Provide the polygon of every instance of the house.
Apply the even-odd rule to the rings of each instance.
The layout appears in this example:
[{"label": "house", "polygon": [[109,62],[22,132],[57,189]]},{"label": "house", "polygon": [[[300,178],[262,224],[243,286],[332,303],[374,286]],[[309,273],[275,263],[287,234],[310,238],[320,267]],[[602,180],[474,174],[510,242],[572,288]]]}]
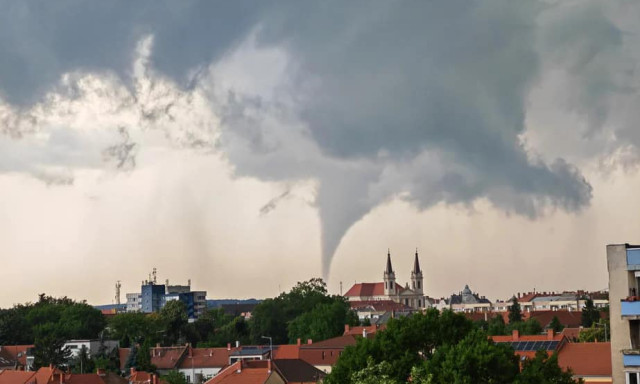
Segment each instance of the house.
[{"label": "house", "polygon": [[188,383],[202,383],[208,380],[217,374],[221,369],[229,364],[230,356],[233,351],[229,344],[226,348],[194,348],[188,347],[186,356],[181,361],[178,367],[179,372],[183,373]]},{"label": "house", "polygon": [[168,384],[164,380],[160,380],[157,374],[147,372],[143,371],[138,371],[134,368],[131,368],[128,377],[127,375],[127,380],[128,384]]},{"label": "house", "polygon": [[379,331],[386,329],[386,325],[382,325],[360,326],[350,326],[347,324],[344,331],[343,335],[351,335],[355,336],[357,335],[361,335],[366,338],[368,335],[372,335]]},{"label": "house", "polygon": [[594,343],[566,343],[558,353],[558,364],[564,370],[571,369],[575,379],[582,378],[586,384],[605,383],[612,383],[611,347],[611,343],[605,342],[598,342]]},{"label": "house", "polygon": [[542,335],[520,335],[518,330],[513,330],[512,335],[504,336],[490,336],[493,342],[498,343],[509,343],[514,350],[520,357],[527,358],[533,358],[538,350],[545,350],[550,355],[559,350],[568,342],[562,334],[557,334],[552,330],[548,330],[546,334]]},{"label": "house", "polygon": [[34,346],[32,345],[10,345],[6,346],[0,346],[0,370],[22,369],[29,370],[33,365],[33,357],[32,353]]},{"label": "house", "polygon": [[[173,370],[177,370],[186,354],[188,346],[170,347],[160,347],[159,345],[150,349],[151,358],[151,362],[157,369],[160,374],[165,374]],[[131,350],[130,348],[120,348],[119,351],[120,365],[120,369],[122,372],[126,372],[126,366]]]},{"label": "house", "polygon": [[299,359],[287,359],[277,360],[240,360],[221,371],[218,375],[206,382],[206,384],[291,384],[318,383],[324,378],[325,374],[307,363]]},{"label": "house", "polygon": [[65,342],[64,347],[69,349],[72,353],[72,357],[76,357],[79,355],[82,348],[86,348],[87,354],[91,356],[101,353],[101,350],[108,354],[112,352],[115,349],[119,347],[119,342],[115,340],[83,339],[84,340],[69,340]]},{"label": "house", "polygon": [[[117,375],[100,370],[94,374],[71,374],[63,372],[51,366],[41,368],[36,371],[0,371],[0,383],[3,384],[91,384],[127,384],[127,380]],[[145,384],[154,384],[151,382],[145,382]]]},{"label": "house", "polygon": [[[357,337],[361,337],[363,336],[349,335],[344,335],[315,343],[300,345],[299,356],[301,360],[303,360],[312,365],[316,368],[326,373],[330,373],[333,365],[336,363],[339,357],[343,352],[346,346],[355,345],[357,342]],[[371,337],[371,335],[367,335],[367,337]]]},{"label": "house", "polygon": [[[389,312],[407,312],[412,313],[418,310],[412,308],[407,305],[390,300],[376,300],[356,301],[354,300],[349,302],[351,308],[357,315],[360,321],[364,321],[365,319],[369,319],[373,323],[377,321],[380,317]],[[364,283],[361,285],[368,284],[369,283]]]},{"label": "house", "polygon": [[385,270],[383,274],[384,281],[375,283],[358,283],[353,285],[344,295],[349,301],[380,301],[385,300],[403,304],[410,307],[418,309],[427,307],[428,303],[423,292],[423,274],[420,268],[419,260],[417,251],[416,250],[413,269],[411,273],[411,288],[408,283],[403,287],[396,283],[395,273],[392,267],[390,252],[387,255],[387,261]]},{"label": "house", "polygon": [[492,309],[492,304],[486,297],[478,295],[477,293],[472,292],[468,285],[465,285],[464,289],[457,294],[452,294],[449,299],[446,299],[445,302],[450,310],[457,312],[490,312]]}]

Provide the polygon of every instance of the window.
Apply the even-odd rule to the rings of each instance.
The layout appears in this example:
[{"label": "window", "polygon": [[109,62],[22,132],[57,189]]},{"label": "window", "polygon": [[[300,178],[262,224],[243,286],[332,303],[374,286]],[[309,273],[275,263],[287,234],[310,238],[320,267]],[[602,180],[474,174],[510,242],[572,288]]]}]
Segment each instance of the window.
[{"label": "window", "polygon": [[639,373],[637,372],[627,372],[626,375],[626,384],[640,384],[640,380]]},{"label": "window", "polygon": [[191,380],[190,375],[185,375],[185,376],[187,383],[191,383]]},{"label": "window", "polygon": [[420,281],[417,282],[418,289],[420,289],[420,285],[421,285]]}]

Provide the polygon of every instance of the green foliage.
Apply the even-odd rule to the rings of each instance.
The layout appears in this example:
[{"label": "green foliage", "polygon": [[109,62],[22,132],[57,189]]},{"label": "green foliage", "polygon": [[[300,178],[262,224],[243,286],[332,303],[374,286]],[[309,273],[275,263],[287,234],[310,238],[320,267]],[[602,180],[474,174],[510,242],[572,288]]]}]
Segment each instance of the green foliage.
[{"label": "green foliage", "polygon": [[509,334],[507,330],[506,325],[502,316],[498,314],[499,315],[495,316],[488,321],[487,330],[488,335],[504,335]]},{"label": "green foliage", "polygon": [[[354,325],[357,320],[348,310],[348,305],[341,296],[331,296],[327,294],[326,284],[318,277],[305,282],[299,282],[289,293],[284,293],[273,299],[268,299],[257,305],[252,314],[251,327],[251,338],[254,343],[262,343],[262,336],[272,336],[274,344],[283,344],[298,337],[305,338],[313,338],[309,335],[319,335],[322,339],[341,335],[345,322]],[[321,306],[326,310],[329,308],[333,317],[322,314],[322,320],[315,321],[312,327],[304,324],[305,321],[311,320],[310,315],[304,315],[315,310],[315,314],[320,314],[317,308]],[[303,316],[305,318],[296,320],[299,316]]]},{"label": "green foliage", "polygon": [[466,336],[473,328],[473,324],[461,314],[446,310],[441,313],[435,309],[430,309],[424,314],[419,313],[403,318],[390,320],[385,331],[379,331],[373,339],[359,339],[357,344],[346,348],[329,376],[325,380],[326,384],[350,383],[354,373],[366,369],[370,357],[374,364],[389,362],[388,373],[390,378],[404,382],[409,376],[413,367],[419,365],[424,358],[429,358],[437,348],[445,344],[456,344]]},{"label": "green foliage", "polygon": [[553,331],[557,333],[561,332],[564,328],[564,327],[560,322],[557,316],[554,316],[551,321],[549,325],[549,328],[553,330]]},{"label": "green foliage", "polygon": [[585,308],[583,308],[581,318],[583,328],[584,327],[591,327],[593,324],[598,322],[601,318],[600,313],[595,307],[593,302],[590,298],[585,301]]},{"label": "green foliage", "polygon": [[584,328],[580,331],[579,338],[579,342],[593,342],[600,341],[598,342],[606,341],[610,340],[610,328],[609,321],[605,319],[601,319],[597,322],[595,322],[588,328]]},{"label": "green foliage", "polygon": [[96,367],[94,360],[90,358],[86,347],[83,345],[79,351],[78,356],[70,359],[69,363],[72,373],[90,373],[94,372]]},{"label": "green foliage", "polygon": [[169,384],[187,384],[187,382],[186,378],[184,374],[178,371],[174,370],[172,370],[167,373],[167,374],[162,376],[161,378]]},{"label": "green foliage", "polygon": [[518,301],[515,295],[512,299],[513,302],[511,306],[509,306],[509,312],[508,317],[509,323],[521,322],[522,321],[522,317],[521,308]]},{"label": "green foliage", "polygon": [[121,347],[127,347],[137,342],[141,342],[144,340],[149,340],[153,343],[159,342],[163,332],[163,325],[161,322],[160,317],[156,314],[132,313],[123,313],[113,316],[109,321],[109,337],[120,341]]},{"label": "green foliage", "polygon": [[496,344],[490,341],[484,332],[477,330],[470,334],[457,344],[445,344],[437,350],[431,359],[426,362],[425,370],[430,376],[431,381],[438,384],[461,383],[469,384],[482,383],[512,383],[519,372],[518,358],[507,344]]},{"label": "green foliage", "polygon": [[185,304],[177,299],[166,303],[160,312],[160,320],[164,328],[164,344],[169,345],[182,344],[181,339],[184,329],[188,322],[188,316]]},{"label": "green foliage", "polygon": [[401,384],[401,382],[395,379],[390,376],[391,368],[391,364],[385,361],[375,364],[372,358],[367,359],[367,366],[363,369],[352,374],[351,381],[354,384]]},{"label": "green foliage", "polygon": [[536,335],[542,333],[543,329],[539,322],[535,319],[528,319],[530,320],[511,323],[506,326],[507,334],[511,334],[514,330],[518,330],[520,335]]},{"label": "green foliage", "polygon": [[149,340],[146,340],[140,347],[137,351],[136,358],[135,366],[136,370],[150,372],[155,372],[157,368],[151,364],[151,344]]},{"label": "green foliage", "polygon": [[320,304],[309,312],[306,312],[297,317],[289,323],[288,330],[289,342],[295,343],[298,338],[303,339],[323,340],[343,334],[344,329],[344,324],[354,325],[358,325],[358,319],[354,312],[350,310],[350,306],[344,299],[336,297],[332,303],[324,304]]},{"label": "green foliage", "polygon": [[557,355],[555,352],[550,358],[545,351],[537,351],[534,359],[526,359],[523,363],[522,370],[513,384],[568,384],[583,383],[582,378],[577,381],[572,378],[572,373],[564,371],[558,366]]},{"label": "green foliage", "polygon": [[12,308],[0,310],[0,345],[25,344],[33,344],[38,338],[42,344],[45,335],[48,340],[56,339],[96,339],[104,329],[106,322],[101,312],[85,303],[79,303],[65,297],[61,298],[54,298],[41,294],[38,301],[34,304],[17,305]]},{"label": "green foliage", "polygon": [[58,366],[65,365],[68,361],[71,355],[70,349],[64,347],[65,339],[57,335],[57,331],[55,327],[52,323],[45,323],[37,327],[37,335],[34,345],[34,368],[38,369],[38,368],[50,365]]}]

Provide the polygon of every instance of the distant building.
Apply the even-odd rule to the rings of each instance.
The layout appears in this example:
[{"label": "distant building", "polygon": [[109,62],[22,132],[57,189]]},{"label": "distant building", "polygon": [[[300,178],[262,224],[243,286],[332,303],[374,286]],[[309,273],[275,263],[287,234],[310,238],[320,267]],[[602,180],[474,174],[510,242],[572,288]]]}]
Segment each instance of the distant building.
[{"label": "distant building", "polygon": [[79,355],[82,348],[86,348],[87,353],[89,357],[94,356],[98,354],[103,352],[107,354],[111,353],[115,349],[119,348],[119,342],[116,340],[104,340],[92,339],[94,340],[87,339],[82,340],[69,340],[65,342],[64,347],[69,349],[73,357],[77,357]]},{"label": "distant building", "polygon": [[372,301],[391,301],[403,304],[412,308],[424,308],[428,306],[428,303],[423,292],[423,274],[420,268],[418,254],[416,250],[414,262],[414,267],[411,273],[411,288],[408,283],[403,287],[396,283],[395,273],[392,267],[390,252],[388,251],[386,267],[383,276],[383,282],[371,283],[358,283],[353,285],[344,295],[349,301],[357,301],[361,302]]},{"label": "distant building", "polygon": [[450,309],[455,312],[491,312],[492,304],[485,296],[480,296],[476,293],[472,292],[468,285],[465,285],[464,289],[457,294],[453,294],[447,299],[441,300],[439,305],[440,309]]},{"label": "distant building", "polygon": [[195,320],[207,310],[206,291],[191,291],[191,281],[186,285],[169,285],[168,279],[165,284],[156,284],[155,280],[146,280],[142,282],[140,293],[126,293],[127,300],[126,309],[127,312],[139,312],[148,313],[159,312],[167,302],[179,300],[184,303],[190,320]]}]

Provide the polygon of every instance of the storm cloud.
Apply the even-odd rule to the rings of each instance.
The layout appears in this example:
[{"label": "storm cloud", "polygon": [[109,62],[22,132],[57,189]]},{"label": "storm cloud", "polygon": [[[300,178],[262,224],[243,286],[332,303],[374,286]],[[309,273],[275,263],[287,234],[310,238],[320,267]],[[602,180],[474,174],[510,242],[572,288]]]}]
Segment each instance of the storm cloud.
[{"label": "storm cloud", "polygon": [[[561,155],[542,156],[524,140],[530,93],[553,71],[565,72],[564,107],[588,121],[591,133],[611,130],[637,147],[640,142],[635,122],[638,79],[633,63],[636,57],[625,49],[631,38],[622,30],[628,24],[618,6],[585,1],[568,3],[495,1],[471,2],[330,1],[320,2],[279,1],[189,2],[155,1],[90,3],[70,0],[57,2],[7,1],[0,18],[0,132],[4,133],[0,146],[19,146],[37,137],[38,132],[64,132],[71,125],[83,126],[64,140],[85,153],[62,159],[50,150],[56,142],[44,140],[45,152],[32,163],[72,168],[101,167],[100,154],[111,154],[130,169],[136,163],[130,152],[145,145],[136,139],[137,131],[160,131],[177,148],[193,148],[223,154],[237,175],[288,184],[310,179],[316,186],[315,204],[321,221],[324,277],[330,273],[331,260],[346,232],[372,209],[393,199],[404,199],[422,211],[440,203],[470,205],[483,198],[499,209],[534,219],[554,208],[576,213],[589,205],[593,190],[579,168]],[[99,96],[99,105],[116,101],[112,108],[96,113],[96,119],[71,124],[81,111],[70,111],[62,122],[42,117],[64,114],[60,106],[72,100],[89,101],[86,91]],[[92,146],[71,137],[94,137],[93,123],[102,126],[110,138]],[[0,154],[0,171],[25,171],[24,166],[8,166],[12,150]],[[287,192],[265,203],[263,214],[274,209]],[[89,78],[106,85],[82,88]],[[617,142],[595,154],[620,146]]]}]

